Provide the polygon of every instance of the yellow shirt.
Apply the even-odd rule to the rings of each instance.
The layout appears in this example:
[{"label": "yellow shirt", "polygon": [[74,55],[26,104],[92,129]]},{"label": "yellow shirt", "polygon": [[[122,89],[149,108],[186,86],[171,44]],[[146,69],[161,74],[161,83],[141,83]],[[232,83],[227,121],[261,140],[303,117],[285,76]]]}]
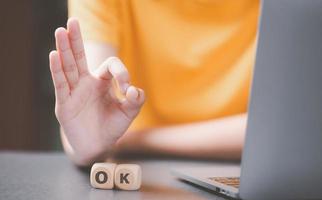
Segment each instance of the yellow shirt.
[{"label": "yellow shirt", "polygon": [[69,16],[76,16],[80,21],[83,35],[85,39],[107,43],[118,49],[118,55],[124,62],[130,73],[132,83],[144,89],[147,99],[143,108],[130,128],[135,130],[159,126],[213,119],[230,115],[246,112],[252,68],[254,63],[257,26],[259,11],[259,0],[185,0],[181,1],[173,0],[69,0]]}]

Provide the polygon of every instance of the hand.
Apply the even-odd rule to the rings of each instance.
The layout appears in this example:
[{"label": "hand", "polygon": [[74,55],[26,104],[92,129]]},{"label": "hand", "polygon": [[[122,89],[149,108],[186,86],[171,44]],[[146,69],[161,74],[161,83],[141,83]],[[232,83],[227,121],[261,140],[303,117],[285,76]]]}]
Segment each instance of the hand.
[{"label": "hand", "polygon": [[[77,164],[88,164],[100,158],[111,150],[116,141],[122,136],[138,113],[144,102],[145,97],[142,89],[139,89],[129,84],[129,75],[127,70],[120,60],[115,57],[109,58],[91,74],[87,65],[83,42],[78,22],[76,19],[70,19],[67,23],[67,30],[64,28],[58,28],[55,33],[57,51],[52,51],[49,56],[50,62],[50,67],[55,88],[56,103],[55,110],[56,116],[62,128],[66,138],[72,149],[74,160]],[[113,77],[117,81],[125,98],[121,100],[117,98],[112,86],[112,81]]]}]

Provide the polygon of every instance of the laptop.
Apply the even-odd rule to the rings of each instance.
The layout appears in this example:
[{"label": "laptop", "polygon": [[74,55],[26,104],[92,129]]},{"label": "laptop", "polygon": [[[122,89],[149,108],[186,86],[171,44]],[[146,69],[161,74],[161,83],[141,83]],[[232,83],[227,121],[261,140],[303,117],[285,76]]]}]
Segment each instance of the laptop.
[{"label": "laptop", "polygon": [[228,167],[227,171],[215,167],[189,168],[184,168],[173,170],[173,174],[179,178],[192,183],[234,198],[247,199],[322,199],[322,0],[263,0],[261,6],[261,12],[256,60],[248,110],[248,119],[246,135],[240,170],[235,167]]}]

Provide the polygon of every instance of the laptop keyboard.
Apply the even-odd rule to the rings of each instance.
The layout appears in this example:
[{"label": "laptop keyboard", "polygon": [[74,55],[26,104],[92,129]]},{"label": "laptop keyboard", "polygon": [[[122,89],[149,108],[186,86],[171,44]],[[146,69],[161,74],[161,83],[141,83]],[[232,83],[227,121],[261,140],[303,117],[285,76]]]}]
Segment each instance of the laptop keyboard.
[{"label": "laptop keyboard", "polygon": [[230,186],[237,188],[239,188],[240,182],[240,181],[239,177],[210,177],[209,179],[213,181],[214,181]]}]

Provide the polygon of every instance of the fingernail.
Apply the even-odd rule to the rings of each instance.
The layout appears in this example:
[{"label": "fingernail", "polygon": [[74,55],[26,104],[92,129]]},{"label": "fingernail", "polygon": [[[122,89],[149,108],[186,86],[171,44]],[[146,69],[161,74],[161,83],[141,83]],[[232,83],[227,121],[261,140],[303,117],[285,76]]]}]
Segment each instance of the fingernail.
[{"label": "fingernail", "polygon": [[137,94],[136,100],[137,98],[137,100],[140,99],[140,91],[136,88]]},{"label": "fingernail", "polygon": [[109,64],[110,64],[110,68],[112,72],[113,70],[113,73],[118,74],[122,73],[122,63],[121,63],[116,59],[112,59],[114,60],[111,60]]}]

